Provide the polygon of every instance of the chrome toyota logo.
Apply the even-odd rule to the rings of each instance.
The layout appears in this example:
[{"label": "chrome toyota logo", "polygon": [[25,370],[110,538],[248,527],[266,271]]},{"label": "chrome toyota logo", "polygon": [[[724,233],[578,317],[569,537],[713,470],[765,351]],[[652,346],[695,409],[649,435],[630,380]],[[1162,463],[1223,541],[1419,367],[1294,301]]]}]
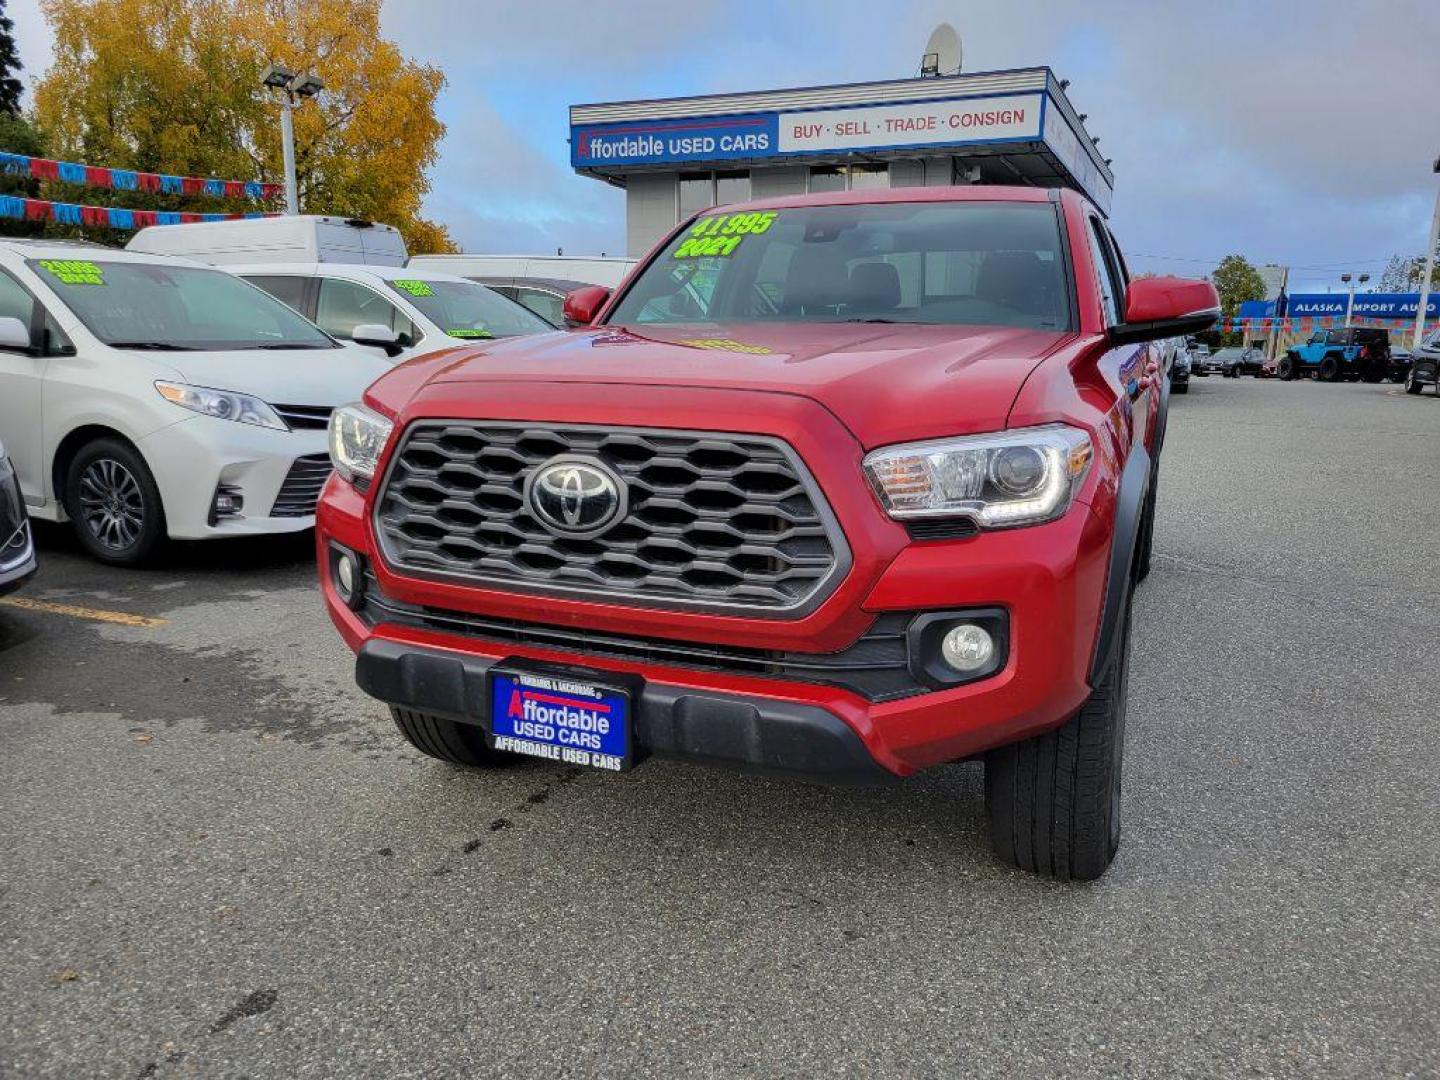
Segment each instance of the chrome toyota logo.
[{"label": "chrome toyota logo", "polygon": [[598,535],[621,518],[626,508],[626,487],[619,477],[599,461],[583,457],[561,456],[542,464],[525,480],[524,497],[528,510],[545,528],[556,534],[581,538]]}]

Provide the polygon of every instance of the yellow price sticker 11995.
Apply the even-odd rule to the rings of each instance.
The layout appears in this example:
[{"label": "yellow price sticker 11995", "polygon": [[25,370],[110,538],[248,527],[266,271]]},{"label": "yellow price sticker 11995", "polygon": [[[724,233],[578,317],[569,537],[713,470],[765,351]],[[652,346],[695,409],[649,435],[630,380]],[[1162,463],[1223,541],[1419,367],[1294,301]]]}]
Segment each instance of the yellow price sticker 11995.
[{"label": "yellow price sticker 11995", "polygon": [[746,236],[767,232],[778,215],[773,211],[710,215],[700,219],[691,229],[686,238],[674,253],[673,258],[713,256],[724,257],[733,254]]}]

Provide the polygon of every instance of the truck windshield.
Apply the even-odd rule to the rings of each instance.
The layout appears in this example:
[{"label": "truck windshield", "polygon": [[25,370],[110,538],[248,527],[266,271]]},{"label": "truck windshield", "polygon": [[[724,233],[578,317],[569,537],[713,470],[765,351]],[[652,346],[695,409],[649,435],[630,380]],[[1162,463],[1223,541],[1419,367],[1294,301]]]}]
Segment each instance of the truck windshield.
[{"label": "truck windshield", "polygon": [[1070,303],[1056,207],[1050,204],[913,202],[801,207],[751,212],[719,210],[700,217],[673,239],[621,299],[607,321],[613,324],[665,324],[757,322],[885,322],[952,325],[990,325],[1063,331],[1071,326]]},{"label": "truck windshield", "polygon": [[460,338],[502,338],[550,331],[555,328],[522,305],[478,283],[415,279],[396,279],[388,282],[391,289],[406,299],[449,336]]},{"label": "truck windshield", "polygon": [[331,338],[272,296],[224,271],[155,262],[100,261],[87,259],[33,259],[26,264],[48,285],[100,341],[118,348],[171,349],[178,350],[329,349],[339,347]]}]

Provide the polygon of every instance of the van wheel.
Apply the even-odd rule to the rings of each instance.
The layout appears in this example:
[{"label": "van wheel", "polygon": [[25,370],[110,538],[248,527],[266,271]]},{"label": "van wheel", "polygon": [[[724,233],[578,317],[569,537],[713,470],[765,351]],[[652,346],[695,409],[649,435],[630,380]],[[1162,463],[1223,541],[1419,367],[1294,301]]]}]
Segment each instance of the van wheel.
[{"label": "van wheel", "polygon": [[78,540],[88,553],[100,561],[119,566],[138,566],[154,555],[167,536],[162,502],[153,476],[139,452],[120,439],[104,438],[85,445],[70,463],[66,478],[64,502]]},{"label": "van wheel", "polygon": [[513,764],[523,756],[493,749],[486,745],[483,731],[479,726],[459,723],[433,715],[407,710],[392,706],[390,710],[396,726],[405,738],[414,748],[431,757],[457,765],[472,767],[495,767]]},{"label": "van wheel", "polygon": [[1129,662],[1131,602],[1127,596],[1119,647],[1108,671],[1077,714],[1057,729],[1024,741],[990,751],[985,758],[985,804],[993,848],[1000,859],[1023,870],[1064,880],[1094,880],[1101,876],[1113,860],[1120,838],[1121,780]]}]

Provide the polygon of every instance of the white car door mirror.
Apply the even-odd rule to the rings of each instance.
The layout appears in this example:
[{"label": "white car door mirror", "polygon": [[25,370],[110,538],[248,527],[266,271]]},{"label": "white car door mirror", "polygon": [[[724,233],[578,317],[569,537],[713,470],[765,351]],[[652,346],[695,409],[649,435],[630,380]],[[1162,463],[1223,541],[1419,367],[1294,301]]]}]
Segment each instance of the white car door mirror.
[{"label": "white car door mirror", "polygon": [[0,317],[0,349],[15,350],[29,350],[32,346],[31,334],[26,324],[16,317],[10,316]]},{"label": "white car door mirror", "polygon": [[382,348],[390,356],[398,355],[403,350],[399,343],[398,334],[392,329],[381,324],[360,324],[355,327],[351,336],[353,341],[357,344]]}]

